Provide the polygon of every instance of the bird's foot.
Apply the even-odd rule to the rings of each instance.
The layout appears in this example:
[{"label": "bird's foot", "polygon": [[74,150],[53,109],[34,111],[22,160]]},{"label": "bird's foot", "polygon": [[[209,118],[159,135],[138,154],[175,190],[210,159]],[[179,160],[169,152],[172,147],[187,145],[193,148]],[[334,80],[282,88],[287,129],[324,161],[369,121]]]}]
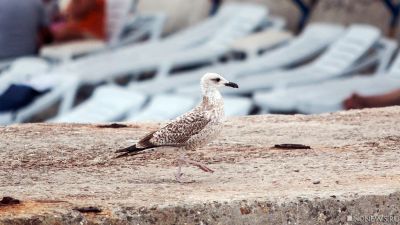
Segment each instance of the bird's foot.
[{"label": "bird's foot", "polygon": [[186,183],[184,184],[192,183],[195,181],[193,180],[187,180],[183,178],[183,173],[175,173],[175,180],[179,183],[183,184]]},{"label": "bird's foot", "polygon": [[179,172],[178,171],[175,175],[175,178],[177,182],[182,183],[183,182],[182,177],[183,173]]}]

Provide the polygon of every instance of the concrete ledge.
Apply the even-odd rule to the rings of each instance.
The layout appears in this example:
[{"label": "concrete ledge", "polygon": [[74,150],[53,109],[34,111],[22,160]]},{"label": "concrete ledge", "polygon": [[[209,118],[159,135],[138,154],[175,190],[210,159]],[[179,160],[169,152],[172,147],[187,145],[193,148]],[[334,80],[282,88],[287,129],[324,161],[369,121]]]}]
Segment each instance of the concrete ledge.
[{"label": "concrete ledge", "polygon": [[[374,224],[400,224],[400,107],[344,112],[314,116],[278,116],[274,115],[234,118],[227,121],[224,136],[203,149],[189,153],[191,158],[208,163],[216,172],[212,174],[206,174],[193,168],[185,168],[184,173],[191,182],[183,184],[176,183],[173,178],[177,153],[166,150],[159,151],[124,159],[114,159],[113,151],[131,144],[146,132],[157,128],[162,124],[130,124],[126,127],[111,128],[94,125],[74,125],[28,124],[0,127],[0,196],[10,196],[21,200],[21,204],[9,205],[0,205],[0,224],[205,224],[373,224],[367,220],[387,219],[386,223],[375,222]],[[295,143],[309,145],[313,149],[281,150],[272,146],[283,143]],[[102,209],[100,213],[82,213],[73,208],[90,206]]]}]

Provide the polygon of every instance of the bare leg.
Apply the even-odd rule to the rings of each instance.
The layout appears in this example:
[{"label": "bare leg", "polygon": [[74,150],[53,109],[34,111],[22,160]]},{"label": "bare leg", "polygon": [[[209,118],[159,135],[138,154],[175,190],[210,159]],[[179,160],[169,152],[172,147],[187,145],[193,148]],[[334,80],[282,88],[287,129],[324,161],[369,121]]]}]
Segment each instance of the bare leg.
[{"label": "bare leg", "polygon": [[385,94],[372,96],[363,96],[356,94],[354,94],[348,98],[344,101],[344,107],[347,109],[360,109],[364,108],[381,107],[391,106],[396,105],[400,105],[400,89]]},{"label": "bare leg", "polygon": [[200,163],[189,159],[185,157],[183,160],[187,163],[193,165],[197,167],[205,172],[208,172],[213,173],[214,171],[203,164]]},{"label": "bare leg", "polygon": [[[189,159],[188,159],[183,153],[178,160],[179,161],[182,163],[193,165],[197,167],[205,172],[209,172],[213,173],[214,171],[203,164],[200,163]],[[179,165],[181,165],[180,163]],[[179,167],[178,168],[179,170]]]},{"label": "bare leg", "polygon": [[176,180],[181,183],[183,181],[181,180],[183,173],[181,171],[182,164],[185,163],[181,160],[182,156],[182,154],[178,160],[178,169],[176,174],[175,175]]},{"label": "bare leg", "polygon": [[182,178],[183,173],[181,172],[181,168],[183,164],[188,164],[193,165],[197,167],[205,172],[208,172],[213,173],[214,171],[206,166],[198,162],[189,159],[184,155],[186,154],[181,154],[179,158],[178,159],[178,168],[177,172],[175,176],[177,181],[180,182],[182,182],[181,178]]}]

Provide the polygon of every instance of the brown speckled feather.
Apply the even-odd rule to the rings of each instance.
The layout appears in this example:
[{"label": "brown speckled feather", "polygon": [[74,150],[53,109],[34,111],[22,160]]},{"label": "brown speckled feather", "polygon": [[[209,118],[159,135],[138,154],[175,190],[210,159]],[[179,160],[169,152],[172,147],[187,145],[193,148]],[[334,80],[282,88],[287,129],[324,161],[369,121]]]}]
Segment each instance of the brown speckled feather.
[{"label": "brown speckled feather", "polygon": [[198,134],[210,121],[205,112],[199,111],[197,107],[194,110],[183,115],[179,117],[164,127],[159,130],[149,134],[138,142],[138,147],[163,146],[177,146],[177,147],[185,145],[188,140],[194,135]]},{"label": "brown speckled feather", "polygon": [[136,146],[142,148],[149,148],[154,147],[154,144],[150,142],[151,141],[149,140],[153,138],[153,134],[157,131],[153,131],[155,132],[152,132],[148,134],[139,141]]}]

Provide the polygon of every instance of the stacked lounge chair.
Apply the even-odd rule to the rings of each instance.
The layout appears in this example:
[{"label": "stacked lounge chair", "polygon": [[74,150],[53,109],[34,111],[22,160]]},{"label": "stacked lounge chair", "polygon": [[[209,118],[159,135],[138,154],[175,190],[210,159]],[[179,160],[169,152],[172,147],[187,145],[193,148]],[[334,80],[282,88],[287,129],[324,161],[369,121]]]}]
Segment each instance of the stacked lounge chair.
[{"label": "stacked lounge chair", "polygon": [[164,76],[157,79],[146,81],[131,83],[130,88],[134,90],[149,94],[155,94],[173,90],[177,87],[192,85],[196,87],[200,77],[207,72],[214,72],[222,74],[228,79],[235,80],[241,77],[251,75],[260,72],[269,72],[278,69],[292,66],[308,60],[314,57],[326,48],[330,44],[337,39],[343,34],[344,30],[342,26],[332,24],[314,23],[307,27],[303,33],[285,45],[269,51],[257,58],[251,58],[250,60],[242,62],[234,62],[209,66],[188,72],[179,73],[168,77]]},{"label": "stacked lounge chair", "polygon": [[246,93],[250,93],[256,91],[265,89],[280,88],[320,82],[326,80],[337,78],[345,75],[354,73],[356,71],[379,61],[382,52],[387,53],[386,49],[381,50],[380,41],[380,31],[375,27],[367,25],[353,25],[348,28],[345,34],[328,48],[322,55],[312,62],[303,66],[288,70],[280,71],[272,73],[262,73],[236,80],[241,86],[239,92]]},{"label": "stacked lounge chair", "polygon": [[[164,72],[166,70],[161,68],[166,65],[169,69],[173,65],[175,66],[190,65],[214,60],[228,52],[230,44],[236,39],[247,35],[260,25],[265,20],[266,10],[255,5],[250,5],[246,4],[239,8],[235,4],[232,6],[228,5],[229,12],[234,12],[231,7],[235,8],[235,17],[225,22],[224,27],[220,27],[219,31],[215,33],[213,37],[206,40],[199,46],[180,51],[175,49],[166,55],[158,56],[142,56],[143,59],[138,58],[135,64],[123,58],[118,62],[114,63],[113,59],[117,59],[122,56],[126,56],[129,52],[125,49],[118,52],[119,56],[108,55],[109,60],[102,59],[100,64],[95,64],[96,62],[90,63],[91,67],[84,66],[80,66],[81,70],[78,75],[80,84],[92,84],[118,77],[116,74],[122,74],[130,72],[144,72],[153,69],[159,69]],[[67,113],[59,115],[54,121],[66,121],[62,118],[73,118],[68,115],[74,114],[75,110],[83,111],[88,115],[97,113],[94,107],[79,107],[79,106]],[[104,105],[104,102],[98,101],[95,94],[87,100],[86,105],[93,105],[100,102]],[[88,73],[90,69],[93,76],[85,78],[80,75]],[[105,121],[110,121],[116,117],[109,115]],[[67,68],[62,68],[66,71],[72,72],[76,70],[76,67],[71,70]],[[127,112],[122,112],[114,110],[116,116]],[[133,58],[135,57],[134,52],[131,53]],[[87,56],[85,61],[89,60]],[[113,95],[117,98],[119,96]]]},{"label": "stacked lounge chair", "polygon": [[297,111],[308,114],[317,113],[332,112],[342,110],[344,100],[353,93],[357,93],[366,96],[383,94],[400,88],[400,57],[399,53],[387,72],[381,74],[367,75],[361,75],[343,79],[324,82],[317,87],[310,88],[309,90],[318,93],[320,97],[307,96],[303,98],[300,98],[297,104]]},{"label": "stacked lounge chair", "polygon": [[[314,98],[329,101],[330,97],[321,95],[322,93],[337,90],[337,96],[340,96],[341,88],[333,86],[329,88],[327,85],[331,83],[342,83],[353,79],[358,80],[364,78],[339,77],[335,79],[317,83],[313,83],[286,88],[278,88],[271,91],[258,91],[253,96],[254,102],[265,111],[280,112],[292,112],[294,111],[307,112],[299,109],[301,104],[305,105]],[[379,56],[382,62],[378,65],[378,69],[376,73],[381,74],[385,73],[386,67],[396,48],[397,44],[389,40],[385,40],[385,50]],[[355,82],[346,86],[349,88],[358,82]],[[396,66],[392,66],[393,70]],[[356,75],[350,74],[354,77]],[[332,98],[336,98],[333,95]]]}]

